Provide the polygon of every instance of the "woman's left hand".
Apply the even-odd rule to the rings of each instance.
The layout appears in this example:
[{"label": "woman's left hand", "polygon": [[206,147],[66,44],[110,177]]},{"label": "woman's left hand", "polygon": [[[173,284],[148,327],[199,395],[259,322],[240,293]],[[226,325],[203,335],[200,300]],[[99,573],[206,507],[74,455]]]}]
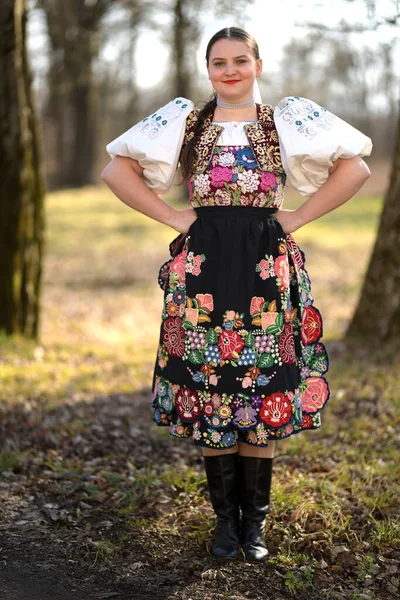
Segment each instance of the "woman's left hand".
[{"label": "woman's left hand", "polygon": [[299,216],[296,210],[279,209],[276,214],[276,218],[279,222],[285,234],[289,234],[294,232],[302,226]]}]

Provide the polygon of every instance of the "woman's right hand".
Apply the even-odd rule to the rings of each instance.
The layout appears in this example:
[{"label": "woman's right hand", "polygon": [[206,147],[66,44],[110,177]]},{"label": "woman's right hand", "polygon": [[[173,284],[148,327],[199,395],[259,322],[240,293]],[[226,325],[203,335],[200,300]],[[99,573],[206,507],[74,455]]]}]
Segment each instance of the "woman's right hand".
[{"label": "woman's right hand", "polygon": [[173,216],[173,220],[170,224],[174,229],[180,233],[184,234],[188,233],[190,227],[198,217],[196,211],[192,208],[186,208],[181,210],[176,210]]}]

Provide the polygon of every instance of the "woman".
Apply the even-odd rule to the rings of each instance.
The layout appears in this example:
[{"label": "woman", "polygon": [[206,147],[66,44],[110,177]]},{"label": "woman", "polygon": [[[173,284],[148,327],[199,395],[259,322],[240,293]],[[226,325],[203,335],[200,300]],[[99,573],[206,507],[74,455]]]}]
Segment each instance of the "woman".
[{"label": "woman", "polygon": [[[211,501],[217,517],[212,552],[217,557],[235,558],[241,545],[246,561],[263,562],[268,556],[264,532],[266,514],[269,509],[274,442],[306,429],[321,427],[320,412],[329,398],[328,385],[324,378],[329,362],[321,339],[323,322],[313,302],[303,254],[290,234],[349,200],[371,175],[362,157],[371,153],[371,140],[312,101],[297,97],[283,98],[276,108],[256,102],[252,94],[263,67],[256,41],[242,29],[231,27],[217,32],[207,45],[206,65],[215,96],[199,111],[189,99],[177,98],[106,146],[112,160],[105,168],[101,177],[122,202],[181,233],[170,244],[171,258],[160,270],[159,285],[165,290],[160,339],[153,381],[154,420],[177,437],[193,436],[194,443],[202,447]],[[190,207],[178,211],[164,202],[157,194],[164,193],[183,176],[189,185]],[[295,189],[309,197],[297,210],[281,209],[286,175]]]}]

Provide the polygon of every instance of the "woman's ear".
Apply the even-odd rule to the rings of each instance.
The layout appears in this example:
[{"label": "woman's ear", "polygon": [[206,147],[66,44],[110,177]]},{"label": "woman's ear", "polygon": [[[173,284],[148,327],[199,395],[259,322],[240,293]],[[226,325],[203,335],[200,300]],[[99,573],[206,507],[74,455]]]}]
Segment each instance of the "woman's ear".
[{"label": "woman's ear", "polygon": [[262,70],[262,59],[257,59],[256,75],[257,77],[261,76]]}]

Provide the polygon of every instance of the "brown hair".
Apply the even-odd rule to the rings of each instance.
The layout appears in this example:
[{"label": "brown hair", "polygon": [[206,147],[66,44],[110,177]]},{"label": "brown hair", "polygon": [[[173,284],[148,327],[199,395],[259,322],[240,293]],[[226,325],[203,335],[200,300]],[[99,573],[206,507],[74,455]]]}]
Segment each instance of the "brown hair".
[{"label": "brown hair", "polygon": [[[198,136],[205,120],[213,113],[217,105],[216,100],[217,96],[214,92],[212,97],[205,105],[199,113],[197,119],[193,137],[186,145],[183,149],[180,160],[182,168],[182,172],[185,179],[191,175],[192,168],[194,157],[194,149],[196,145]],[[215,34],[208,43],[206,51],[206,63],[208,67],[211,50],[213,45],[220,39],[236,39],[245,42],[252,52],[256,60],[260,59],[258,45],[255,39],[243,29],[235,27],[230,27],[222,29]]]}]

